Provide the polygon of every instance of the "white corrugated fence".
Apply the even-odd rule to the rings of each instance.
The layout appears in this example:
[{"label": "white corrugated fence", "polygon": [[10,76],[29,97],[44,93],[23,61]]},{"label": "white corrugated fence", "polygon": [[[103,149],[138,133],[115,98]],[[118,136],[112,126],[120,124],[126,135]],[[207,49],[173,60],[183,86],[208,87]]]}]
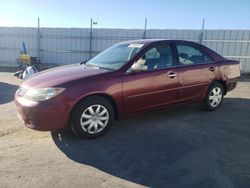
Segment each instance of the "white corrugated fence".
[{"label": "white corrugated fence", "polygon": [[[37,28],[15,27],[0,27],[0,67],[12,67],[17,66],[17,60],[22,50],[22,42],[25,42],[28,53],[32,56],[40,57],[42,63],[49,64],[55,64],[60,65],[80,62],[89,58],[90,54],[94,55],[116,43],[127,40],[141,39],[144,38],[144,29],[93,29],[91,41],[92,45],[90,50],[90,29],[84,28],[41,28],[39,33]],[[250,73],[250,30],[204,30],[202,43],[222,55],[231,59],[240,60],[243,73]],[[163,29],[148,29],[146,32],[146,38],[184,39],[185,40],[200,41],[201,35],[201,30],[185,30]]]}]

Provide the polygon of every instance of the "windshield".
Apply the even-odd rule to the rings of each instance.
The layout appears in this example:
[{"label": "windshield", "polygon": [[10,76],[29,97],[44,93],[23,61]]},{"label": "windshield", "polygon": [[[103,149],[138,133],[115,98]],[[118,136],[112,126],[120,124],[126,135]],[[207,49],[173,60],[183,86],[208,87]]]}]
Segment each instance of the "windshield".
[{"label": "windshield", "polygon": [[136,53],[140,50],[143,45],[144,44],[117,44],[105,50],[96,56],[89,60],[86,64],[88,66],[95,66],[97,67],[110,69],[117,70],[123,66],[125,64],[132,58],[134,57]]}]

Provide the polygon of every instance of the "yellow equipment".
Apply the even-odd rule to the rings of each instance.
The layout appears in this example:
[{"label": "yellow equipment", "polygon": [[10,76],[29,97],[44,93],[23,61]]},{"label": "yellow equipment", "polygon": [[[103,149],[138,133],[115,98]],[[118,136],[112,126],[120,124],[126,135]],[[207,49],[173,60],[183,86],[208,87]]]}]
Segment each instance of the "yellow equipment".
[{"label": "yellow equipment", "polygon": [[31,59],[29,55],[27,54],[23,54],[23,52],[20,56],[20,62],[27,65],[31,65]]}]

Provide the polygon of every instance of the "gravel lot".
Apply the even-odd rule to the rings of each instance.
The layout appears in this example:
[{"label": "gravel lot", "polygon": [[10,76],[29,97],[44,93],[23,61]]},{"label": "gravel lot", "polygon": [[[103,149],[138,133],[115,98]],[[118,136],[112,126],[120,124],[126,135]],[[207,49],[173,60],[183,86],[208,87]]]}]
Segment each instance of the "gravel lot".
[{"label": "gravel lot", "polygon": [[103,137],[93,140],[84,140],[77,138],[70,133],[64,132],[38,132],[24,127],[17,117],[13,100],[14,93],[21,81],[16,78],[7,70],[1,70],[0,75],[0,187],[145,187],[223,187],[227,188],[236,187],[250,187],[250,79],[245,79],[239,82],[237,89],[229,93],[224,100],[223,105],[215,112],[206,112],[200,111],[197,105],[190,105],[168,110],[164,110],[148,113],[120,121],[111,130],[108,134]]}]

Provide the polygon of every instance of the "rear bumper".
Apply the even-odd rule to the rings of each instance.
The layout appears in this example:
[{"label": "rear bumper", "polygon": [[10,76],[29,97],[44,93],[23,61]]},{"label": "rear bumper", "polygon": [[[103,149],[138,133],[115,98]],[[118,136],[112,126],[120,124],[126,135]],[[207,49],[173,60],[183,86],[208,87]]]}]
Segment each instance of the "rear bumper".
[{"label": "rear bumper", "polygon": [[61,99],[52,99],[47,101],[41,102],[37,102],[28,100],[22,97],[19,97],[16,93],[15,98],[15,102],[17,110],[17,115],[22,122],[28,127],[32,129],[43,131],[51,131],[56,130],[63,129],[67,127],[68,119],[68,110],[67,106],[62,104],[60,100]]}]

